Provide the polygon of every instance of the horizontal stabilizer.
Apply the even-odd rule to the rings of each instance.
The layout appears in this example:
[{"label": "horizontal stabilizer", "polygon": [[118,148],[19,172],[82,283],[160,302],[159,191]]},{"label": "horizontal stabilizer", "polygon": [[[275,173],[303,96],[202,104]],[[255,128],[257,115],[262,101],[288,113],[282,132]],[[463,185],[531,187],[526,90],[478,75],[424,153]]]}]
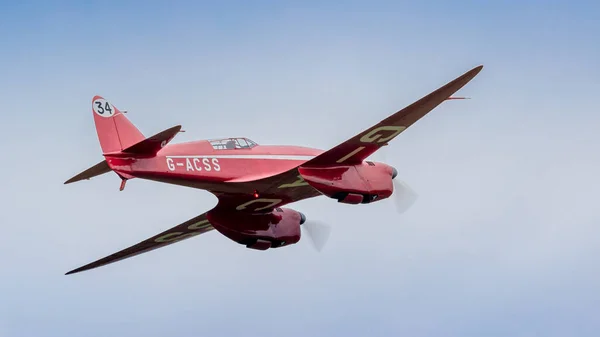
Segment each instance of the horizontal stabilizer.
[{"label": "horizontal stabilizer", "polygon": [[64,184],[67,184],[83,180],[89,179],[93,177],[107,173],[111,171],[111,169],[105,159],[103,161],[97,164],[78,174],[65,182]]},{"label": "horizontal stabilizer", "polygon": [[177,125],[158,133],[135,144],[123,150],[122,152],[134,154],[145,155],[154,155],[175,137],[179,133],[181,129],[181,125]]}]

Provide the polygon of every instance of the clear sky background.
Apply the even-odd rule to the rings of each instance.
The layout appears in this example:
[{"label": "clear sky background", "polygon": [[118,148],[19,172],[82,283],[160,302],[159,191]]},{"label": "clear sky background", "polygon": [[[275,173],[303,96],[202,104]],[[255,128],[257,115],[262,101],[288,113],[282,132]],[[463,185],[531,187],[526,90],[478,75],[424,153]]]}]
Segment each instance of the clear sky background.
[{"label": "clear sky background", "polygon": [[[496,336],[596,336],[600,326],[600,215],[598,211],[600,152],[598,93],[600,86],[600,5],[592,1],[302,1],[137,2],[133,1],[0,1],[0,76],[2,189],[0,260],[0,336]],[[474,99],[446,102],[401,135],[376,160],[386,159],[421,196],[405,215],[397,215],[391,201],[359,206],[341,205],[330,199],[316,198],[289,205],[312,218],[330,223],[334,229],[327,247],[317,254],[305,240],[287,248],[264,252],[249,250],[214,232],[85,273],[64,276],[65,272],[143,240],[213,207],[217,199],[207,192],[139,180],[131,180],[124,192],[118,191],[120,181],[113,173],[64,187],[63,181],[102,159],[91,112],[91,98],[98,93],[128,112],[128,116],[147,136],[180,123],[186,131],[174,141],[245,135],[260,144],[292,144],[328,149],[481,63],[485,69],[458,93]]]}]

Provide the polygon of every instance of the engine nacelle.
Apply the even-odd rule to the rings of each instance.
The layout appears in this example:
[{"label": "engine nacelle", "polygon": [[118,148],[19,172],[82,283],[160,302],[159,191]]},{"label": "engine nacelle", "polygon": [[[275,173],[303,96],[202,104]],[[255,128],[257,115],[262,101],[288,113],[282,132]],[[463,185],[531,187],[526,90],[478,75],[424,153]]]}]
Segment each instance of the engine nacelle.
[{"label": "engine nacelle", "polygon": [[395,173],[393,168],[386,164],[366,161],[360,164],[354,165],[343,165],[331,167],[299,167],[299,172],[305,181],[320,192],[343,203],[354,204],[364,204],[386,199],[393,193],[393,184],[392,179]]},{"label": "engine nacelle", "polygon": [[220,211],[218,208],[207,213],[207,218],[216,230],[232,240],[253,249],[264,250],[271,248],[276,248],[296,243],[300,240],[301,234],[300,226],[306,219],[303,214],[294,210],[286,208],[276,208],[271,213],[257,214],[253,214],[242,212]]}]

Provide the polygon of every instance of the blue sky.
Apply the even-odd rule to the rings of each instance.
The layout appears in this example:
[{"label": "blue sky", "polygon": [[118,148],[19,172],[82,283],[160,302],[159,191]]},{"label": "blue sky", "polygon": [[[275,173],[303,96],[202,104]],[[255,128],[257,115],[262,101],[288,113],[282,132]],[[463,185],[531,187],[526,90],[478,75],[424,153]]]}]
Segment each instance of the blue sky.
[{"label": "blue sky", "polygon": [[[0,336],[105,336],[109,334],[157,336],[196,336],[200,335],[376,336],[593,336],[600,327],[599,219],[596,202],[600,167],[597,90],[600,86],[599,5],[591,1],[413,2],[394,1],[330,2],[308,1],[139,2],[131,1],[32,1],[0,4],[0,97],[3,107],[2,210],[0,220],[5,232],[0,247]],[[398,168],[400,177],[419,193],[419,200],[404,216],[397,215],[391,202],[350,207],[321,197],[289,205],[310,217],[330,223],[334,229],[327,247],[317,255],[305,241],[285,249],[263,252],[249,250],[214,232],[96,270],[72,276],[62,275],[67,271],[135,243],[211,208],[217,200],[207,192],[138,180],[129,182],[126,191],[118,192],[119,179],[111,174],[64,187],[63,181],[102,159],[89,102],[98,93],[129,113],[129,117],[147,136],[179,123],[186,129],[175,141],[245,135],[260,144],[293,144],[328,149],[481,63],[485,69],[460,92],[473,100],[446,102],[397,138],[384,153],[373,156]]]}]

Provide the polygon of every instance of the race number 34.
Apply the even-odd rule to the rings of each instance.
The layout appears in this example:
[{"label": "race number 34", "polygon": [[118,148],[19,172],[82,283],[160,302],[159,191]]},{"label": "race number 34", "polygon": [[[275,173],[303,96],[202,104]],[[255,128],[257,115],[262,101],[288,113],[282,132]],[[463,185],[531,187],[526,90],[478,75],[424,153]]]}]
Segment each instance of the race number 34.
[{"label": "race number 34", "polygon": [[104,99],[98,99],[93,102],[93,109],[95,113],[102,117],[110,117],[114,115],[114,109],[112,105],[107,101]]}]

